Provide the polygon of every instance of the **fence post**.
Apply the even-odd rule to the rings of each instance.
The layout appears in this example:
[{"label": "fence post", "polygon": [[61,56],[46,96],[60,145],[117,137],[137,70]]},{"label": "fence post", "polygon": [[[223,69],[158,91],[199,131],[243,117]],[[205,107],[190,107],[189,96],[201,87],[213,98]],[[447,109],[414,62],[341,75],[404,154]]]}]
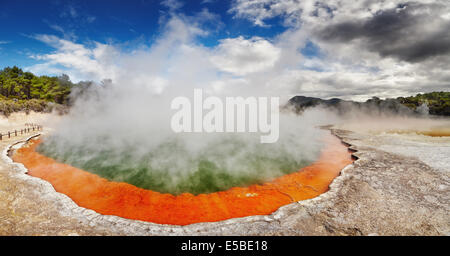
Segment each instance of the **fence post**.
[{"label": "fence post", "polygon": [[[43,129],[41,125],[38,125],[26,123],[25,126],[28,126],[28,128],[25,128],[20,130],[20,134],[23,135],[25,133],[29,133],[31,129],[33,131],[38,131]],[[13,132],[9,131],[7,132],[8,138],[11,138],[12,133],[14,133],[14,136],[18,137],[18,131],[16,128]],[[4,134],[0,133],[0,139],[1,141],[6,134],[6,133]],[[30,127],[31,126],[33,127]]]}]

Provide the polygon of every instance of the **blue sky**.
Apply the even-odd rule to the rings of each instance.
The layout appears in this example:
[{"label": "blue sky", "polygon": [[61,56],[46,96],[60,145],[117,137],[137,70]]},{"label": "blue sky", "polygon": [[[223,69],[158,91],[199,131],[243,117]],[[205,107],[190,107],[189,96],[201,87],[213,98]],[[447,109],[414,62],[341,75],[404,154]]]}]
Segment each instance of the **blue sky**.
[{"label": "blue sky", "polygon": [[[54,49],[32,37],[38,34],[50,34],[67,38],[75,42],[84,43],[95,42],[121,44],[124,48],[133,47],[133,43],[145,43],[150,45],[154,39],[159,35],[164,18],[171,9],[157,0],[98,0],[94,1],[80,0],[75,1],[49,0],[1,0],[0,7],[0,21],[1,25],[0,36],[0,67],[16,65],[20,67],[26,67],[40,62],[28,56],[35,54],[44,54],[50,52]],[[199,43],[209,47],[217,46],[218,40],[229,37],[236,37],[241,35],[247,37],[258,36],[270,38],[286,29],[276,17],[269,21],[270,26],[264,27],[256,26],[246,19],[235,18],[229,11],[232,2],[214,0],[185,1],[177,12],[190,15],[206,10],[218,16],[218,22],[210,25],[212,32],[206,37],[198,38]]]},{"label": "blue sky", "polygon": [[373,96],[394,97],[433,91],[448,91],[450,87],[450,14],[450,2],[446,0],[425,0],[421,1],[397,0],[233,0],[226,1],[212,0],[131,0],[127,1],[109,0],[0,0],[0,68],[15,65],[40,75],[46,74],[53,75],[68,74],[73,81],[110,79],[117,82],[130,83],[150,83],[161,89],[171,84],[182,82],[211,85],[216,88],[252,86],[286,95],[298,94],[325,98],[338,97],[347,99],[364,100]]}]

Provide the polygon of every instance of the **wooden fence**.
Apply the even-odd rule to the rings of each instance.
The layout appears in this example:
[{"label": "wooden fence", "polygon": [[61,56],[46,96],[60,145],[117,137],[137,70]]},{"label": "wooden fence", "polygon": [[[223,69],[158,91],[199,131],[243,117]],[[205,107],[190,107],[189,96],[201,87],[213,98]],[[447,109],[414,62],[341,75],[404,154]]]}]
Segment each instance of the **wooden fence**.
[{"label": "wooden fence", "polygon": [[21,135],[32,132],[42,130],[44,126],[32,123],[26,123],[24,129],[9,131],[5,133],[0,133],[0,140],[2,140],[4,136],[5,137],[11,138],[11,136],[18,136],[19,134]]}]

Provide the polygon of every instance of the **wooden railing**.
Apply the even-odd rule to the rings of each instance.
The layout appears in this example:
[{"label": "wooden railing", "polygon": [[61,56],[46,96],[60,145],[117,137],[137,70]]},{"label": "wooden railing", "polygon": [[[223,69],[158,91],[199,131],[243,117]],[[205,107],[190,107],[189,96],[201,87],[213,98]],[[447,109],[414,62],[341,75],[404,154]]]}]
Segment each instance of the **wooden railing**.
[{"label": "wooden railing", "polygon": [[0,133],[0,140],[7,136],[9,138],[14,135],[14,136],[18,136],[18,134],[22,135],[28,133],[41,130],[43,129],[43,126],[41,125],[36,124],[32,123],[26,123],[24,129],[9,131],[5,133]]}]

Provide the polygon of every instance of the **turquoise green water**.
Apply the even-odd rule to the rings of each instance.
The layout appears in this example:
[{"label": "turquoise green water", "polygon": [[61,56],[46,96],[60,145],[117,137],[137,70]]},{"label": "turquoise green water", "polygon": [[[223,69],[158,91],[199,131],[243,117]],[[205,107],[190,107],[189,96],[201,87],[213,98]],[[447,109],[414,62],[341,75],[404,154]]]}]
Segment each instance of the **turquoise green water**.
[{"label": "turquoise green water", "polygon": [[178,194],[188,192],[193,194],[208,193],[224,190],[237,186],[245,186],[262,183],[283,175],[294,172],[311,163],[313,159],[305,159],[269,144],[248,145],[240,141],[227,140],[217,144],[207,146],[199,152],[193,153],[182,143],[174,140],[160,145],[154,149],[145,151],[139,150],[132,146],[115,149],[110,149],[81,146],[72,146],[69,142],[60,148],[50,139],[41,143],[37,150],[41,153],[62,162],[90,172],[113,181],[125,182],[141,188],[148,189],[164,193]]}]

